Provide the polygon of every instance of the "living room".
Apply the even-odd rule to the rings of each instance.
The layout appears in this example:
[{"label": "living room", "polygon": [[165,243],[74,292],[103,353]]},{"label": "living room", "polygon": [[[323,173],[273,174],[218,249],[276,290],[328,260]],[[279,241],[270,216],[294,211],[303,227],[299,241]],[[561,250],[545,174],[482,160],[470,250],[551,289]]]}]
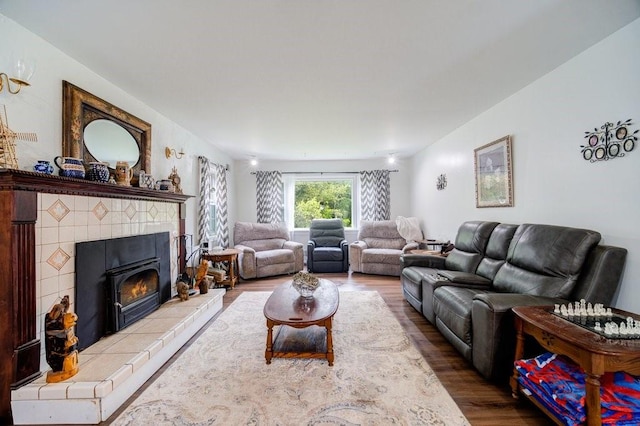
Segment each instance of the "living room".
[{"label": "living room", "polygon": [[[338,172],[393,168],[399,171],[391,174],[391,219],[401,215],[418,217],[426,237],[448,240],[454,238],[461,223],[468,220],[492,220],[509,223],[544,223],[591,229],[601,232],[603,243],[626,248],[628,252],[623,278],[612,306],[632,312],[640,312],[640,300],[637,282],[640,278],[640,238],[635,224],[640,208],[640,197],[631,183],[637,181],[637,149],[608,161],[586,161],[580,148],[587,143],[584,134],[607,123],[632,119],[631,132],[639,127],[636,117],[640,84],[636,71],[640,61],[635,53],[640,39],[640,9],[635,1],[611,4],[595,3],[602,11],[614,8],[619,17],[618,26],[592,40],[588,24],[573,36],[580,38],[580,34],[591,41],[578,51],[538,51],[538,55],[557,56],[557,64],[550,69],[522,74],[515,90],[493,88],[492,104],[481,104],[462,121],[453,123],[445,116],[436,116],[448,129],[431,143],[408,155],[400,156],[392,167],[387,164],[387,156],[326,160],[259,158],[259,170]],[[31,170],[36,161],[61,156],[61,80],[70,81],[152,124],[153,132],[151,155],[152,175],[164,178],[177,166],[184,193],[195,196],[186,201],[185,233],[197,235],[198,156],[205,156],[216,163],[228,166],[229,223],[256,221],[256,190],[254,168],[249,164],[251,139],[236,143],[247,148],[245,155],[232,154],[209,143],[142,100],[135,97],[136,90],[128,90],[115,83],[118,74],[100,74],[68,54],[52,40],[42,39],[35,30],[10,17],[11,1],[2,1],[0,7],[0,52],[25,52],[37,61],[37,70],[30,83],[16,95],[0,91],[0,102],[6,106],[10,128],[17,132],[34,132],[39,136],[36,143],[18,141],[16,150],[21,170]],[[474,150],[507,135],[512,137],[513,173],[513,206],[501,208],[476,208]],[[457,107],[447,104],[447,86],[428,96],[438,97],[443,109]],[[480,76],[462,80],[469,91],[482,90]],[[166,159],[164,147],[170,147],[186,153],[182,159]],[[571,2],[568,6],[577,16],[586,11],[581,2]],[[516,65],[507,60],[492,65],[494,69],[510,69]],[[436,184],[439,175],[446,175],[447,186],[439,191]],[[181,78],[172,74],[166,84],[181,86]],[[465,74],[465,63],[444,72]],[[533,69],[538,58],[530,56],[526,65]],[[547,16],[550,26],[559,24]],[[590,14],[594,27],[599,22]]]}]

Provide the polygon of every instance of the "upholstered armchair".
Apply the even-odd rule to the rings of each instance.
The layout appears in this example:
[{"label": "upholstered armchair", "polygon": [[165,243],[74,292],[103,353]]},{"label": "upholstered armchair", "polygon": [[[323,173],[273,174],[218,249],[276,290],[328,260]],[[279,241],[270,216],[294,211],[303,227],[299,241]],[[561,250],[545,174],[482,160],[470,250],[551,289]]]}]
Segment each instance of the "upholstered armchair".
[{"label": "upholstered armchair", "polygon": [[274,224],[238,222],[234,225],[234,248],[240,250],[238,258],[240,278],[248,279],[295,273],[301,271],[304,266],[303,244],[290,240],[287,228],[284,223]]},{"label": "upholstered armchair", "polygon": [[319,273],[328,272],[347,272],[349,268],[348,251],[348,245],[345,238],[344,227],[341,219],[313,219],[310,226],[309,240],[307,246],[307,268],[309,272],[315,272]]},{"label": "upholstered armchair", "polygon": [[401,270],[400,256],[405,253],[418,248],[418,242],[409,242],[399,234],[397,222],[391,219],[384,221],[362,221],[359,228],[358,240],[349,245],[349,255],[351,270],[355,272],[383,275],[400,276]]}]

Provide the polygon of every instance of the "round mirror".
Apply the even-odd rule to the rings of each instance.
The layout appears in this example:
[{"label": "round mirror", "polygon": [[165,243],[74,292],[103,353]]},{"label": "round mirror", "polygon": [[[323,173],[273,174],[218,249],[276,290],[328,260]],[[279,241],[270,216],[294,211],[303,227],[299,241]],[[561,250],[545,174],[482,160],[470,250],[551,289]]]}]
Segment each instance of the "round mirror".
[{"label": "round mirror", "polygon": [[117,161],[127,161],[132,168],[137,163],[140,157],[139,147],[133,136],[123,127],[112,121],[104,119],[99,119],[91,122],[84,128],[84,143],[86,148],[95,159],[101,162],[109,163],[109,167],[114,168]]}]

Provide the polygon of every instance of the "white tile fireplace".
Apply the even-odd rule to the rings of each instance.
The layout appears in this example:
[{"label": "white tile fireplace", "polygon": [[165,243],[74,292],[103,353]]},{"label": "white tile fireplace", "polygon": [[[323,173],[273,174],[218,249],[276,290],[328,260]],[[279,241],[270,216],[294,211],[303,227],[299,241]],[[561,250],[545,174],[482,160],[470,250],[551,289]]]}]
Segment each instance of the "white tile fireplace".
[{"label": "white tile fireplace", "polygon": [[223,291],[211,291],[182,304],[173,298],[149,315],[121,331],[100,340],[79,354],[80,372],[70,379],[57,383],[46,383],[44,374],[49,368],[45,358],[43,334],[44,315],[67,294],[71,300],[71,310],[75,311],[75,281],[76,243],[161,233],[169,235],[171,287],[177,278],[180,263],[185,257],[183,240],[186,196],[147,189],[118,186],[18,170],[0,169],[0,233],[4,244],[0,246],[0,292],[5,309],[0,310],[0,333],[4,337],[0,343],[0,423],[29,424],[94,424],[107,418],[214,315],[221,309]]}]

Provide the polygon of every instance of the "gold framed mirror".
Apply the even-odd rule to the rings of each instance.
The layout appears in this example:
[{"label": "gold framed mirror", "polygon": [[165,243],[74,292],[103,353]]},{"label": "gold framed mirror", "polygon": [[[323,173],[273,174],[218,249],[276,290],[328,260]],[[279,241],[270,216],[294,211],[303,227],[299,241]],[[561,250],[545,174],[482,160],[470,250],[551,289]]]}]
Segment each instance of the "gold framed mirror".
[{"label": "gold framed mirror", "polygon": [[63,121],[62,148],[63,156],[83,159],[85,166],[90,162],[109,162],[109,169],[114,169],[117,161],[127,161],[137,176],[142,169],[147,173],[151,173],[151,125],[114,105],[66,81],[63,81]]}]

